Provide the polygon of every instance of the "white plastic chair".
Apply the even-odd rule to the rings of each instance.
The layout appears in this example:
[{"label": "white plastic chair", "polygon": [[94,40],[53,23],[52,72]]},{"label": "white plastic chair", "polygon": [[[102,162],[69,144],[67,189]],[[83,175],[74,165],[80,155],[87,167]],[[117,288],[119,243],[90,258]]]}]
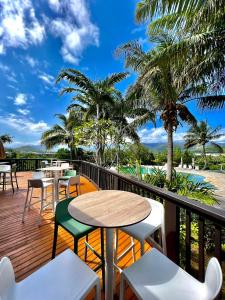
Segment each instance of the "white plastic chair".
[{"label": "white plastic chair", "polygon": [[[23,213],[22,219],[22,223],[24,223],[25,216],[26,210],[27,209],[29,210],[31,206],[35,204],[40,202],[41,204],[40,213],[40,217],[43,210],[51,204],[54,212],[54,199],[53,194],[54,188],[52,179],[48,178],[43,178],[37,177],[40,179],[32,179],[28,180],[28,186],[26,198]],[[40,197],[37,197],[33,196],[33,190],[36,189],[40,189],[41,192]],[[51,203],[48,203],[44,204],[44,203],[50,195],[52,199]],[[53,188],[51,193],[47,193],[47,188],[49,187]],[[32,198],[38,198],[38,200],[37,201],[32,203]],[[39,176],[41,176],[41,174],[35,174],[34,177]],[[38,172],[36,173],[40,173],[42,172]],[[47,179],[45,180],[42,179]]]},{"label": "white plastic chair", "polygon": [[[75,176],[68,178],[70,179],[63,180],[59,179],[58,184],[58,191],[60,191],[60,188],[64,188],[64,191],[68,199],[70,196],[70,194],[76,192],[78,196],[79,194],[80,196],[80,176],[78,175],[79,176]],[[70,192],[70,187],[74,187],[73,186],[77,189],[74,190],[76,191]]]},{"label": "white plastic chair", "polygon": [[216,258],[211,258],[208,264],[204,283],[200,282],[178,266],[156,249],[153,249],[149,252],[148,252],[140,259],[135,263],[123,271],[121,275],[120,290],[120,300],[124,300],[125,282],[127,282],[135,293],[138,299],[147,300],[211,300],[215,298],[220,291],[222,284],[222,271],[219,263]]},{"label": "white plastic chair", "polygon": [[59,300],[84,299],[94,287],[96,289],[95,298],[96,300],[100,300],[100,281],[98,276],[77,256],[69,249],[68,249],[56,257],[56,258],[45,265],[25,279],[16,284],[15,279],[15,274],[10,260],[5,256],[0,262],[0,299],[5,300]]},{"label": "white plastic chair", "polygon": [[145,240],[149,240],[152,244],[158,248],[160,248],[158,244],[152,239],[151,235],[159,229],[161,229],[162,245],[161,249],[166,255],[166,240],[165,236],[164,213],[164,209],[163,204],[155,200],[150,199],[146,198],[149,203],[151,207],[151,213],[146,219],[141,222],[134,225],[129,226],[125,227],[119,229],[120,230],[131,236],[131,244],[121,255],[117,257],[118,247],[118,230],[117,228],[116,235],[116,244],[115,259],[115,264],[118,269],[117,263],[132,249],[133,259],[135,261],[135,256],[134,245],[135,247],[134,239],[138,240],[141,244],[141,255],[145,254],[144,253],[144,248]]},{"label": "white plastic chair", "polygon": [[69,169],[67,168],[71,168],[70,167],[69,163],[61,163],[61,166],[60,167],[64,170]]}]

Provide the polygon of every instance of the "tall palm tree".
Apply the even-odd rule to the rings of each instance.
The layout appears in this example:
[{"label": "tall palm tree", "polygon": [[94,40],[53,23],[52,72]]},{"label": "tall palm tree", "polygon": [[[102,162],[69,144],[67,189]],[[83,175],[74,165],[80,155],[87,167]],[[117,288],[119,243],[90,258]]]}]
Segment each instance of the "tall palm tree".
[{"label": "tall palm tree", "polygon": [[[207,83],[213,87],[213,94],[217,94],[221,97],[212,97],[202,98],[199,104],[204,108],[209,108],[222,107],[225,102],[222,83],[225,79],[224,69],[225,65],[225,22],[224,24],[225,14],[224,1],[218,0],[207,0],[205,1],[199,0],[142,0],[137,4],[136,14],[136,18],[138,22],[150,21],[149,28],[149,36],[156,34],[161,30],[172,30],[176,35],[180,37],[175,43],[166,48],[158,55],[157,60],[162,60],[169,59],[175,63],[182,63],[183,67],[183,72],[187,80],[198,81],[204,79]],[[212,91],[208,91],[209,95]],[[185,77],[181,76],[182,80]]]},{"label": "tall palm tree", "polygon": [[[126,78],[128,73],[118,73],[110,75],[102,80],[94,81],[89,78],[78,70],[70,69],[66,69],[61,71],[56,81],[57,83],[63,80],[67,80],[71,86],[62,89],[61,94],[72,93],[74,102],[69,108],[79,107],[85,114],[86,119],[90,118],[94,118],[97,125],[99,120],[106,118],[109,109],[113,104],[118,96],[118,91],[114,88],[115,84]],[[99,127],[97,130],[97,136],[98,136],[96,144],[96,159],[98,164],[101,165],[103,161],[104,145],[101,138],[101,130]]]},{"label": "tall palm tree", "polygon": [[13,139],[12,136],[11,136],[8,134],[4,134],[0,136],[0,139],[3,144],[6,143],[12,143]]},{"label": "tall palm tree", "polygon": [[74,159],[76,156],[76,148],[74,144],[74,131],[76,127],[76,126],[80,126],[82,123],[82,114],[83,113],[78,110],[74,111],[74,110],[70,112],[68,116],[61,114],[56,114],[56,117],[60,120],[61,124],[57,124],[53,125],[53,127],[45,131],[42,135],[41,140],[41,144],[46,146],[47,149],[50,149],[55,146],[62,144],[66,144],[70,150],[71,155],[71,159]]},{"label": "tall palm tree", "polygon": [[185,145],[183,145],[187,148],[190,148],[197,145],[202,146],[202,151],[204,159],[204,170],[207,166],[206,147],[206,145],[209,143],[213,146],[219,151],[217,152],[223,153],[223,149],[219,144],[215,142],[215,140],[225,135],[225,134],[221,133],[220,134],[221,126],[217,126],[216,128],[212,128],[208,125],[206,121],[200,121],[199,123],[189,129],[187,133],[184,137],[185,141]]},{"label": "tall palm tree", "polygon": [[193,92],[197,87],[190,86],[187,90],[186,85],[184,86],[179,85],[176,79],[179,74],[180,69],[174,69],[168,60],[163,63],[164,64],[151,65],[151,63],[162,49],[172,42],[171,38],[165,35],[166,36],[159,36],[158,40],[159,44],[158,47],[149,52],[145,53],[137,42],[131,42],[119,48],[118,53],[125,53],[126,66],[132,68],[138,72],[138,78],[135,84],[129,89],[127,97],[131,102],[134,109],[136,109],[140,116],[137,120],[137,123],[140,119],[141,125],[146,122],[149,121],[147,113],[159,113],[161,119],[164,127],[167,133],[167,143],[168,147],[167,156],[167,178],[170,182],[172,178],[173,158],[173,133],[182,121],[192,124],[196,122],[195,118],[191,113],[185,104],[187,100],[192,96]]}]

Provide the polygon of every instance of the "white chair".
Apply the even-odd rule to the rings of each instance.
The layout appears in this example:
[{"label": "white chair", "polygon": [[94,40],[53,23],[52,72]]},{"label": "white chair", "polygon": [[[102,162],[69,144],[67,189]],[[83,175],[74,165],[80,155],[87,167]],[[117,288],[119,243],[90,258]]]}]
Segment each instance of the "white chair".
[{"label": "white chair", "polygon": [[215,258],[211,258],[208,264],[204,283],[200,282],[178,266],[157,250],[153,249],[135,263],[123,271],[121,275],[120,290],[120,300],[124,300],[125,284],[126,281],[139,299],[146,300],[211,300],[215,298],[220,291],[222,284],[222,279],[223,277],[221,268],[217,259]]},{"label": "white chair", "polygon": [[[58,190],[60,194],[60,188],[64,188],[64,192],[68,199],[71,196],[69,195],[75,192],[78,194],[76,195],[80,195],[81,191],[80,190],[80,176],[78,175],[79,176],[74,176],[69,178],[65,180],[59,179],[58,184]],[[70,187],[73,187],[73,185],[76,189],[74,191],[70,192]]]},{"label": "white chair", "polygon": [[15,279],[15,274],[11,262],[7,257],[3,257],[0,263],[0,299],[5,300],[59,300],[84,299],[89,294],[92,289],[96,288],[95,297],[96,300],[100,300],[100,282],[98,276],[77,256],[69,249],[68,249],[56,257],[56,258],[45,265],[25,279],[16,284]]},{"label": "white chair", "polygon": [[[43,210],[51,204],[54,212],[54,199],[53,195],[54,189],[53,182],[51,178],[40,178],[40,177],[37,179],[32,179],[28,180],[28,186],[26,198],[23,213],[22,219],[22,223],[24,223],[25,214],[27,209],[29,210],[31,206],[32,206],[37,203],[41,203],[40,213],[40,217]],[[41,192],[40,197],[33,196],[33,190],[35,189],[40,189]],[[51,195],[52,199],[51,203],[47,203],[46,199]],[[49,187],[53,188],[51,193],[47,193],[47,188]],[[32,198],[38,198],[38,200],[37,201],[32,203]],[[36,177],[39,174],[35,174]]]},{"label": "white chair", "polygon": [[64,170],[71,168],[70,167],[69,163],[61,163],[61,166],[60,167]]},{"label": "white chair", "polygon": [[120,230],[131,236],[131,245],[121,254],[117,257],[118,248],[118,228],[116,234],[116,239],[115,262],[115,266],[120,270],[117,264],[131,249],[132,250],[133,258],[135,262],[135,256],[134,245],[135,247],[134,239],[138,240],[141,245],[141,255],[145,254],[144,253],[144,248],[145,240],[149,241],[158,248],[160,248],[158,244],[153,240],[152,235],[154,233],[159,229],[161,229],[162,245],[162,250],[166,255],[166,240],[165,236],[164,213],[164,209],[163,204],[155,200],[150,199],[146,198],[151,206],[151,212],[149,216],[141,222],[134,225],[129,226],[125,227],[119,229]]},{"label": "white chair", "polygon": [[189,165],[188,167],[189,169],[193,169],[192,165]]},{"label": "white chair", "polygon": [[197,165],[195,165],[195,170],[199,170],[199,166]]},{"label": "white chair", "polygon": [[183,168],[186,169],[187,168],[187,164],[183,164]]}]

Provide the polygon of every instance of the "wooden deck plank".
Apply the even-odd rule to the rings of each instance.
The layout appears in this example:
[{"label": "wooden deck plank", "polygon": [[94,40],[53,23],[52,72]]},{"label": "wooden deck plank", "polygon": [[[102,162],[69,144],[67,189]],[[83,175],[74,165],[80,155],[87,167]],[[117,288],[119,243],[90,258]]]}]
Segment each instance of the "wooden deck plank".
[{"label": "wooden deck plank", "polygon": [[[35,271],[51,259],[54,224],[54,216],[51,209],[47,209],[41,218],[41,225],[37,226],[37,219],[39,215],[39,204],[37,204],[26,214],[25,223],[21,223],[23,210],[27,188],[27,180],[32,176],[31,172],[22,172],[18,174],[19,190],[13,194],[10,188],[5,191],[0,191],[0,257],[7,256],[11,259],[15,272],[16,280],[20,281]],[[57,247],[57,255],[68,248],[73,249],[73,237],[60,227],[59,231]],[[90,244],[100,253],[100,230],[98,229],[90,234],[89,239]],[[128,235],[120,231],[119,236],[119,248],[118,253],[120,254],[124,249],[130,245],[130,239]],[[97,190],[96,186],[90,182],[87,178],[82,177],[81,193],[85,193]],[[88,251],[87,263],[91,268],[95,267],[99,260],[91,251]],[[128,266],[133,262],[131,252],[120,261],[119,265],[122,269]],[[84,239],[80,239],[79,243],[78,254],[84,260]],[[136,257],[140,258],[140,245],[136,241],[135,248]],[[136,299],[131,290],[128,290],[126,299]],[[118,299],[119,281],[119,275],[117,272],[117,294],[114,299]],[[146,242],[146,250],[151,248]],[[101,272],[99,269],[98,274],[101,279]],[[93,299],[93,295],[87,298]],[[36,191],[34,195],[39,195]]]}]

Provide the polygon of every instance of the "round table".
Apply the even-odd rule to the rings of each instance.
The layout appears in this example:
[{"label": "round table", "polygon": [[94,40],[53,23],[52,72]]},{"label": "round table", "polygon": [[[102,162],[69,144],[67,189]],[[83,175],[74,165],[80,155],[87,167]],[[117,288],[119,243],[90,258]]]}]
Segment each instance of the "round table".
[{"label": "round table", "polygon": [[151,208],[148,201],[143,197],[133,193],[115,190],[101,190],[103,191],[90,192],[77,197],[69,204],[68,210],[71,216],[78,221],[87,225],[106,228],[106,300],[113,300],[114,261],[113,263],[114,253],[114,240],[113,236],[114,232],[114,228],[132,225],[138,223],[148,217],[151,211]]}]

